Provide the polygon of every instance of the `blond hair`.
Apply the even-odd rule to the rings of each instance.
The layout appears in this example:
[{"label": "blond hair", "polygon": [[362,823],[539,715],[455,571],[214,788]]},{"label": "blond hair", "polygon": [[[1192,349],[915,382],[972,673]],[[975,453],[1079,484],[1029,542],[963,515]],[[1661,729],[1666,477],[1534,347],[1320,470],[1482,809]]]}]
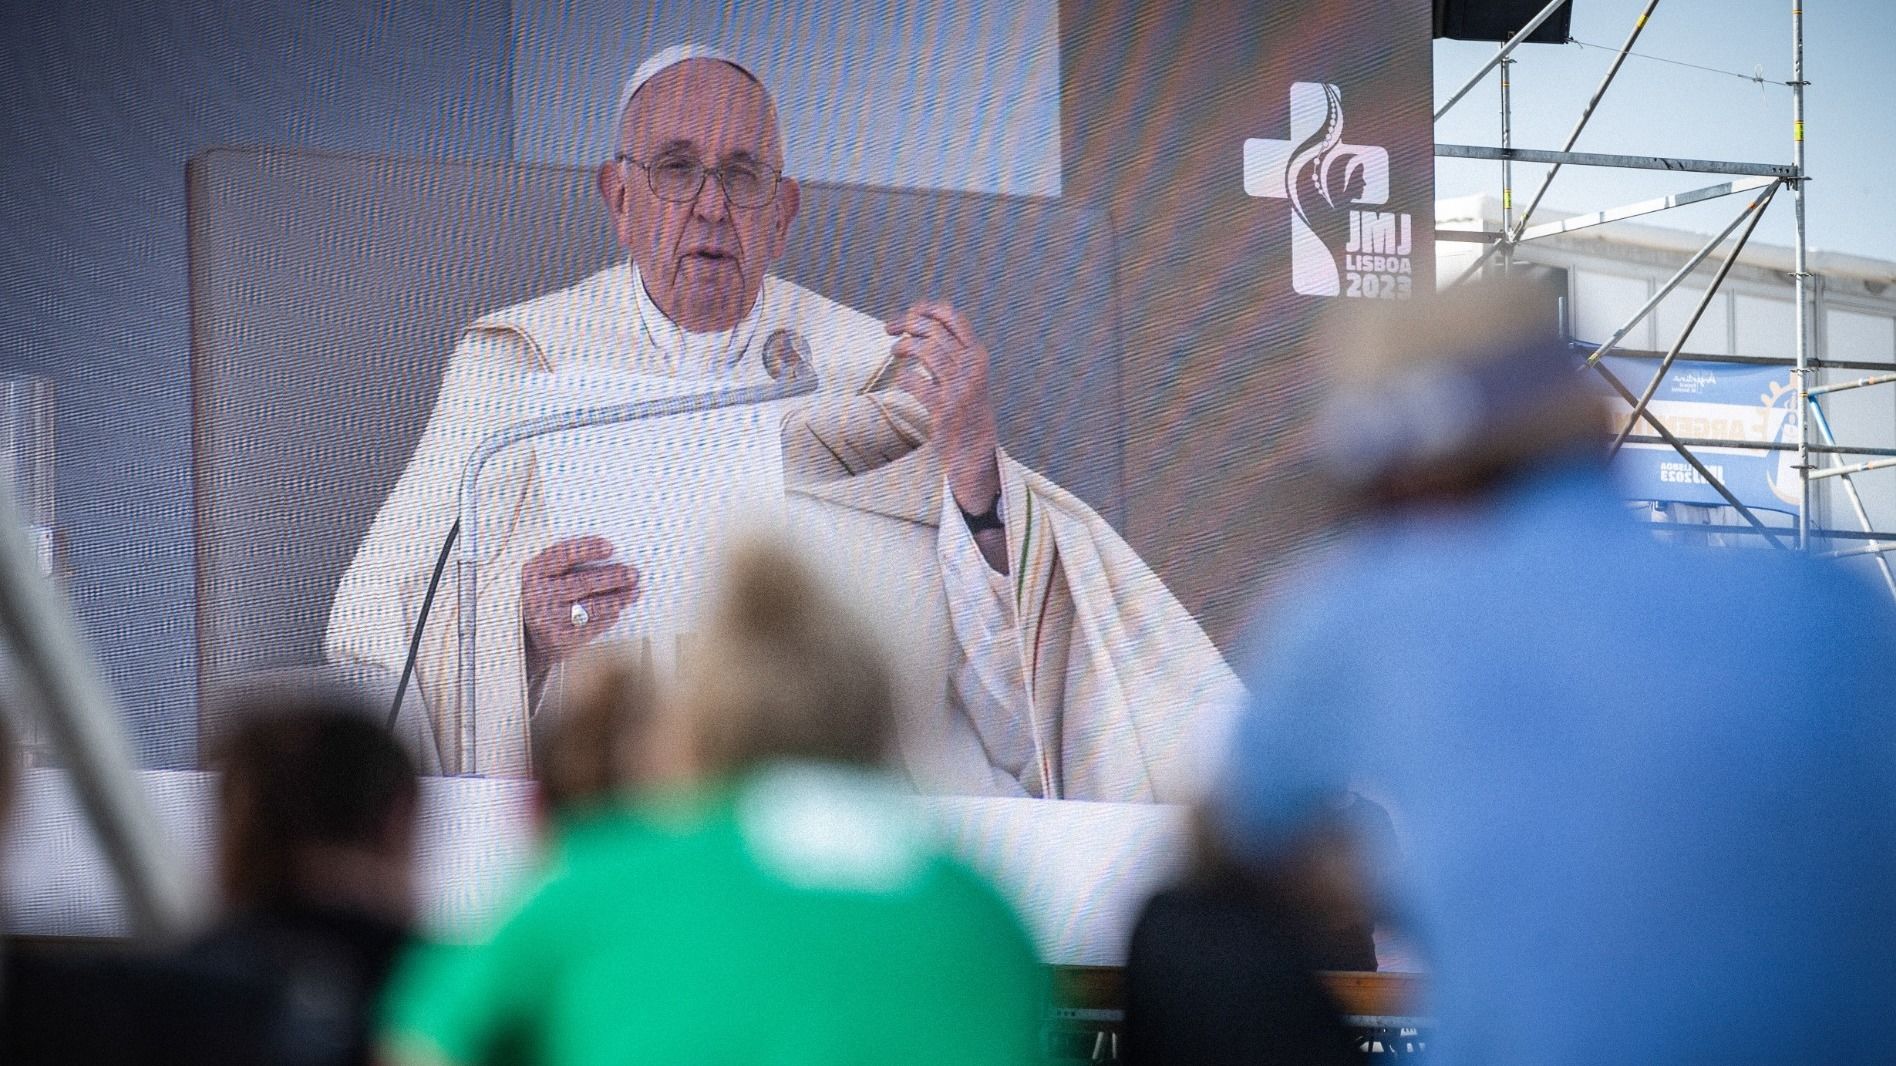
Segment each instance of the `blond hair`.
[{"label": "blond hair", "polygon": [[781,543],[755,539],[738,546],[727,559],[725,588],[714,607],[707,630],[686,662],[681,681],[680,705],[699,770],[711,775],[732,774],[775,759],[808,759],[864,765],[881,764],[890,752],[894,734],[893,687],[885,657],[851,609],[827,590],[797,554]]},{"label": "blond hair", "polygon": [[658,698],[651,670],[619,646],[585,649],[566,665],[558,699],[533,720],[533,771],[547,809],[556,813],[603,804],[653,784]]}]

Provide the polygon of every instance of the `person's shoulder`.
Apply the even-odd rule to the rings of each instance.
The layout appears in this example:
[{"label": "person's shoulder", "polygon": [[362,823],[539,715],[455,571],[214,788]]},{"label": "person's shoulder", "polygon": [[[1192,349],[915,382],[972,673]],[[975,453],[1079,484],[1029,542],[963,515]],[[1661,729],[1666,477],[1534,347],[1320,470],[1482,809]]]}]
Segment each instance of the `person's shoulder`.
[{"label": "person's shoulder", "polygon": [[555,859],[542,886],[543,906],[557,911],[569,908],[616,907],[628,892],[637,894],[645,905],[658,907],[669,894],[695,894],[706,881],[729,881],[729,868],[737,865],[740,848],[731,829],[728,807],[721,796],[714,793],[673,796],[620,808],[562,828],[555,847]]},{"label": "person's shoulder", "polygon": [[517,903],[501,926],[558,924],[559,916],[588,905],[587,900],[622,878],[624,867],[650,868],[663,864],[679,840],[693,836],[702,829],[702,818],[679,819],[661,829],[640,811],[630,807],[612,807],[592,811],[557,822],[544,860],[517,897]]},{"label": "person's shoulder", "polygon": [[980,875],[946,851],[926,810],[894,779],[881,771],[819,763],[785,762],[756,771],[735,793],[730,822],[747,868],[774,892],[820,897],[856,911],[869,926],[890,919],[917,935],[933,929],[952,941],[963,933],[1019,930],[1011,909]]},{"label": "person's shoulder", "polygon": [[1269,672],[1286,661],[1285,648],[1298,649],[1288,659],[1293,662],[1314,648],[1334,646],[1339,633],[1351,632],[1362,618],[1375,618],[1375,612],[1364,609],[1379,597],[1379,572],[1388,564],[1390,547],[1377,529],[1353,529],[1311,547],[1299,565],[1282,573],[1254,599],[1237,649],[1236,664],[1248,683],[1256,683],[1260,674]]},{"label": "person's shoulder", "polygon": [[993,883],[962,859],[944,850],[936,850],[930,857],[922,883],[925,895],[933,900],[934,906],[956,924],[994,936],[1031,954],[1031,939],[1021,918],[1012,904]]},{"label": "person's shoulder", "polygon": [[765,767],[739,786],[732,808],[733,823],[751,860],[769,878],[794,889],[879,899],[899,898],[980,921],[1013,922],[1011,909],[985,879],[945,849],[925,810],[892,778],[880,771],[818,763],[788,762]]},{"label": "person's shoulder", "polygon": [[533,370],[549,370],[563,361],[566,354],[574,350],[604,344],[630,345],[630,318],[626,311],[625,264],[611,264],[569,285],[481,315],[465,328],[459,346],[465,361],[490,361],[498,357],[510,365]]},{"label": "person's shoulder", "polygon": [[473,331],[531,328],[561,320],[575,313],[582,313],[616,303],[615,295],[622,297],[624,287],[619,274],[626,269],[623,263],[614,263],[585,276],[574,283],[480,315],[468,328]]},{"label": "person's shoulder", "polygon": [[1047,994],[1040,953],[1031,931],[1011,901],[986,877],[958,857],[939,850],[933,854],[915,892],[903,902],[915,911],[902,925],[920,939],[913,947],[923,966],[940,965],[951,959],[961,959],[959,966],[985,975],[985,979],[1012,990],[1009,995],[1034,1000]]}]

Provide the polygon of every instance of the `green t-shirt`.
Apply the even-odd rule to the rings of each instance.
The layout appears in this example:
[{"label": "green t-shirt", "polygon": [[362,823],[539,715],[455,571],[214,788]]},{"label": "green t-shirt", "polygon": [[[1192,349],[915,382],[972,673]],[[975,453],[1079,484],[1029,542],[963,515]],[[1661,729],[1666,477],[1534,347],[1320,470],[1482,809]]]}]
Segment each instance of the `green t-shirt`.
[{"label": "green t-shirt", "polygon": [[1030,943],[1009,908],[985,883],[934,847],[920,816],[878,779],[854,770],[786,763],[754,774],[682,824],[623,814],[594,819],[568,831],[544,880],[488,941],[472,947],[419,950],[398,972],[385,1013],[385,1044],[395,1054],[460,1063],[522,1062],[552,1066],[611,1063],[850,1064],[932,1061],[1009,1064],[1037,1061],[1046,985]]}]

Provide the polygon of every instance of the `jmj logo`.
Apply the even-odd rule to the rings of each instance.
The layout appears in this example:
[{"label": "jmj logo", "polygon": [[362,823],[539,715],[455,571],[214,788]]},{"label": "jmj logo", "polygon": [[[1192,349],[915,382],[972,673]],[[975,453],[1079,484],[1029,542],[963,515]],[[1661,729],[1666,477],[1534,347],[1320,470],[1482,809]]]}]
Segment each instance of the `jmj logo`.
[{"label": "jmj logo", "polygon": [[1359,205],[1384,205],[1389,199],[1389,158],[1385,148],[1345,143],[1340,88],[1331,84],[1296,82],[1290,90],[1290,140],[1246,139],[1243,148],[1243,181],[1248,196],[1288,199],[1292,210],[1292,285],[1296,293],[1313,296],[1404,298],[1411,294],[1413,220],[1409,213],[1354,209]]}]

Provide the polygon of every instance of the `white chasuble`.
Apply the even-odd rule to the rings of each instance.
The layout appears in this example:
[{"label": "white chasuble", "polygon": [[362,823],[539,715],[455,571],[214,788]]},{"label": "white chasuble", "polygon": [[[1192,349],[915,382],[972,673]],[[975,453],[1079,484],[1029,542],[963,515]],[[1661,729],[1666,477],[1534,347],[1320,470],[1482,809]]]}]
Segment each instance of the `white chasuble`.
[{"label": "white chasuble", "polygon": [[[780,279],[768,278],[753,313],[726,335],[687,335],[656,312],[630,265],[620,263],[565,289],[478,319],[457,345],[423,436],[338,588],[324,644],[328,659],[400,669],[442,538],[458,515],[457,492],[466,458],[487,434],[532,416],[530,377],[565,369],[705,379],[708,386],[771,381],[759,349],[780,329],[801,335],[821,385],[784,420],[783,441],[791,535],[856,596],[894,656],[902,702],[901,763],[920,790],[932,793],[1175,802],[1193,798],[1206,752],[1221,738],[1241,690],[1220,655],[1158,579],[1096,514],[1055,485],[1002,456],[1010,575],[991,572],[952,506],[919,403],[891,388],[890,338],[877,320]],[[445,772],[513,776],[530,772],[531,687],[526,676],[519,579],[524,564],[551,544],[533,448],[525,443],[500,452],[482,471],[475,746],[463,752],[457,621],[460,607],[451,569],[439,588],[422,637],[416,671]]]}]

